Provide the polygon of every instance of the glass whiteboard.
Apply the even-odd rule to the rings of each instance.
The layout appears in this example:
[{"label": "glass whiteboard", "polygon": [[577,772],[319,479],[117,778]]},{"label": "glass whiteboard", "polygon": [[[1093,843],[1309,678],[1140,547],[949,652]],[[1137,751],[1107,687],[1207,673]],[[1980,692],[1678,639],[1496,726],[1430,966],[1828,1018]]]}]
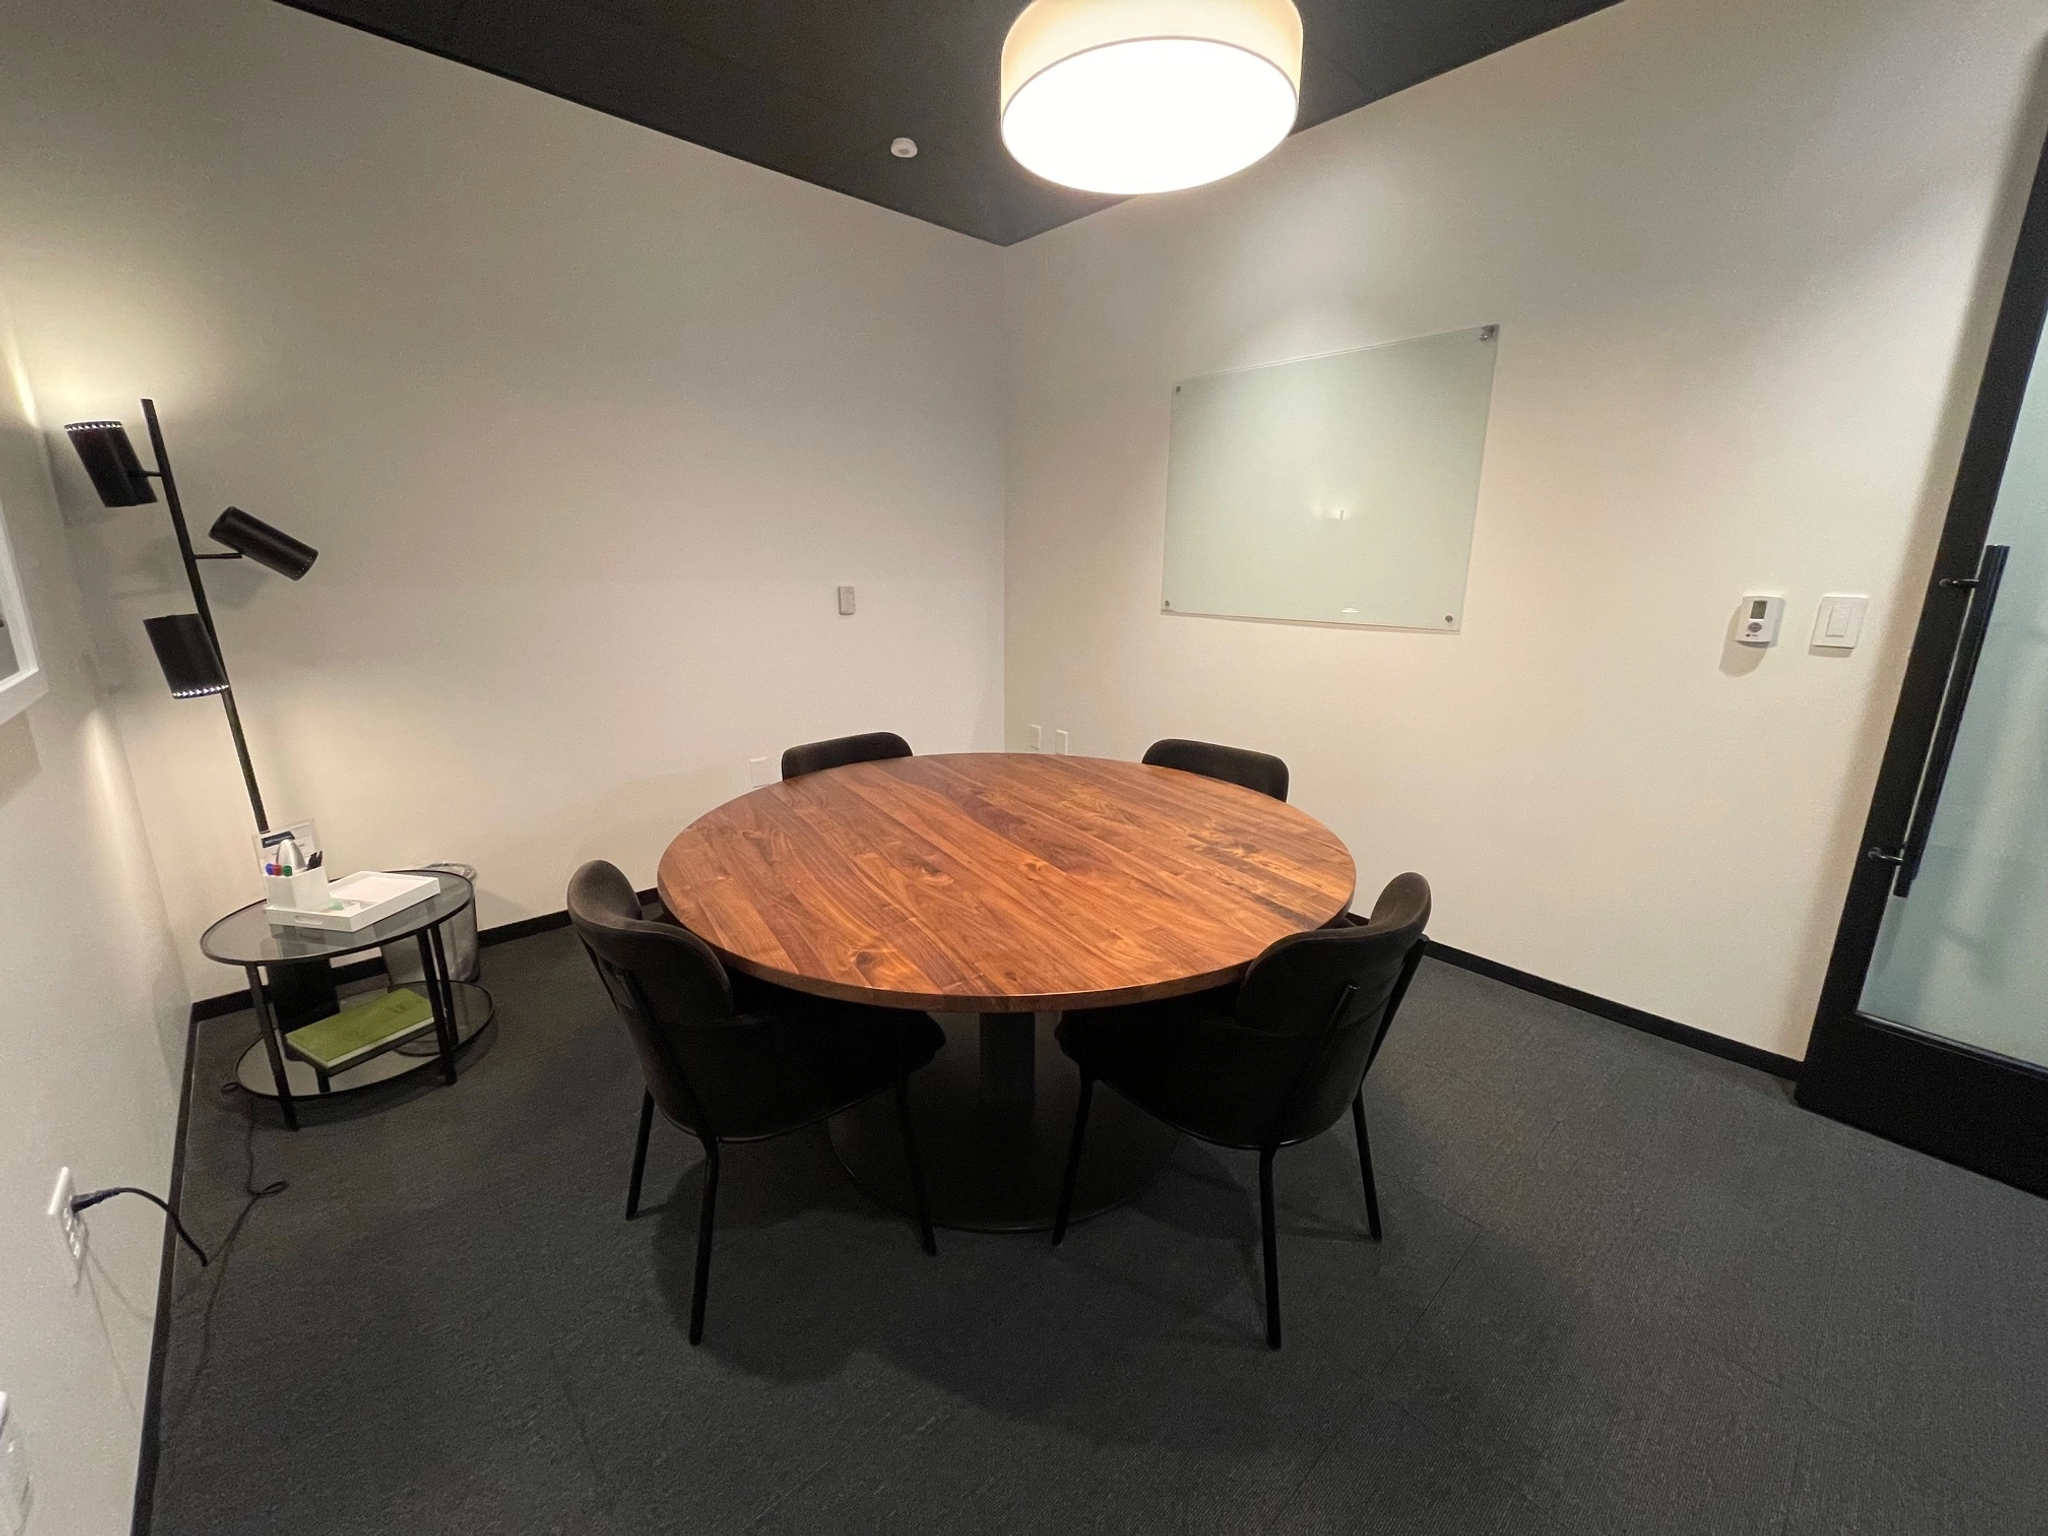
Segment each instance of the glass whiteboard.
[{"label": "glass whiteboard", "polygon": [[1452,631],[1460,628],[1491,393],[1498,327],[1485,327],[1187,380],[1175,386],[1172,406],[1162,607],[1173,613]]}]

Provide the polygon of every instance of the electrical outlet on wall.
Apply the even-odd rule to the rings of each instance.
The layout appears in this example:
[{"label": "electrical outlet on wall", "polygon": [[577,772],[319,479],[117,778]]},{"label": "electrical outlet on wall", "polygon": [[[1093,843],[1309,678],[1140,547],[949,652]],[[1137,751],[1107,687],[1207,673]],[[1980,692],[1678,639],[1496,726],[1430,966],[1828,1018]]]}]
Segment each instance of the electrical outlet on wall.
[{"label": "electrical outlet on wall", "polygon": [[25,1437],[10,1404],[8,1394],[0,1391],[0,1536],[20,1536],[26,1532],[28,1519],[33,1503],[33,1486],[28,1465]]},{"label": "electrical outlet on wall", "polygon": [[1068,755],[1070,748],[1070,737],[1067,729],[1055,730],[1054,737],[1055,744],[1054,750],[1057,755]]},{"label": "electrical outlet on wall", "polygon": [[1044,752],[1044,734],[1041,725],[1033,724],[1028,727],[1029,731],[1029,749],[1033,752]]},{"label": "electrical outlet on wall", "polygon": [[748,759],[748,772],[749,782],[752,787],[763,787],[773,782],[769,765],[769,760],[765,755]]},{"label": "electrical outlet on wall", "polygon": [[55,1225],[58,1240],[62,1249],[67,1283],[75,1287],[82,1273],[88,1242],[88,1233],[84,1221],[71,1208],[75,1187],[71,1170],[66,1166],[59,1171],[47,1213]]}]

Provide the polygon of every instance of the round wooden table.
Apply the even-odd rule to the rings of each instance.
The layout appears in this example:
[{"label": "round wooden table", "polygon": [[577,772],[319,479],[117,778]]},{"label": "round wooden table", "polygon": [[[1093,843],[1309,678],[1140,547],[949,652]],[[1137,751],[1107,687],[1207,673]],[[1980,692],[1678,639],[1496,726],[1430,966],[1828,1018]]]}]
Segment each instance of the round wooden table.
[{"label": "round wooden table", "polygon": [[[659,891],[670,912],[738,970],[810,994],[944,1014],[950,1045],[911,1084],[934,1221],[955,1228],[1010,1232],[1051,1226],[1079,1077],[1050,1035],[1056,1013],[1175,996],[1233,982],[1274,939],[1325,925],[1350,905],[1356,870],[1341,841],[1306,813],[1243,788],[1178,771],[1113,760],[1031,754],[959,754],[896,759],[831,769],[759,789],[715,809],[678,834],[660,861]],[[1074,1211],[1088,1215],[1131,1198],[1157,1175],[1176,1135],[1113,1095],[1097,1095]],[[879,1200],[911,1209],[894,1109],[885,1096],[832,1122],[833,1143],[854,1177]]]}]

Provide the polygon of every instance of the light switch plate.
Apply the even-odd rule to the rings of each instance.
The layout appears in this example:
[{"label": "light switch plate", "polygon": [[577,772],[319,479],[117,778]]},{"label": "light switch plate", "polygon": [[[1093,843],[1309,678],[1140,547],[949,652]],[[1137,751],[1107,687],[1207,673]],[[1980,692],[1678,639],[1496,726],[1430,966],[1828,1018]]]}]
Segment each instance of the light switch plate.
[{"label": "light switch plate", "polygon": [[1869,601],[1867,596],[1855,594],[1828,594],[1821,597],[1811,643],[1814,647],[1822,649],[1852,650],[1858,645]]},{"label": "light switch plate", "polygon": [[853,616],[856,611],[855,588],[849,584],[836,587],[838,613],[842,616]]}]

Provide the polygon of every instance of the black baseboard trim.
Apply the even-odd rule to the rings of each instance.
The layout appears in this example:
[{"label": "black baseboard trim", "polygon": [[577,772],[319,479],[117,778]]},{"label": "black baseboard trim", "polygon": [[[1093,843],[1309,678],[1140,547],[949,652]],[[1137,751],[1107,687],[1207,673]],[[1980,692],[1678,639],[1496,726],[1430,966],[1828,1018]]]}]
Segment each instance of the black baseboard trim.
[{"label": "black baseboard trim", "polygon": [[570,921],[568,913],[562,910],[516,921],[488,929],[479,930],[478,941],[480,947],[491,947],[568,926]]},{"label": "black baseboard trim", "polygon": [[1431,939],[1427,953],[1437,960],[1629,1027],[1796,1083],[1803,1063],[1792,1058],[1751,1046],[1529,973]]},{"label": "black baseboard trim", "polygon": [[[139,1433],[138,1457],[131,1522],[131,1536],[150,1536],[161,1449],[161,1413],[173,1298],[177,1243],[173,1221],[164,1219],[158,1287],[145,1394]],[[171,1211],[181,1213],[193,1080],[196,1067],[196,1010],[188,1022],[172,1157],[166,1199]]]},{"label": "black baseboard trim", "polygon": [[[478,934],[479,947],[490,947],[568,926],[570,919],[565,909],[481,930]],[[251,1005],[246,989],[197,1000],[191,1006],[191,1022],[196,1023],[247,1010]],[[381,958],[370,958],[336,968],[336,985],[345,985],[383,974],[384,968]],[[643,904],[657,900],[658,891],[651,889],[635,893]]]}]

